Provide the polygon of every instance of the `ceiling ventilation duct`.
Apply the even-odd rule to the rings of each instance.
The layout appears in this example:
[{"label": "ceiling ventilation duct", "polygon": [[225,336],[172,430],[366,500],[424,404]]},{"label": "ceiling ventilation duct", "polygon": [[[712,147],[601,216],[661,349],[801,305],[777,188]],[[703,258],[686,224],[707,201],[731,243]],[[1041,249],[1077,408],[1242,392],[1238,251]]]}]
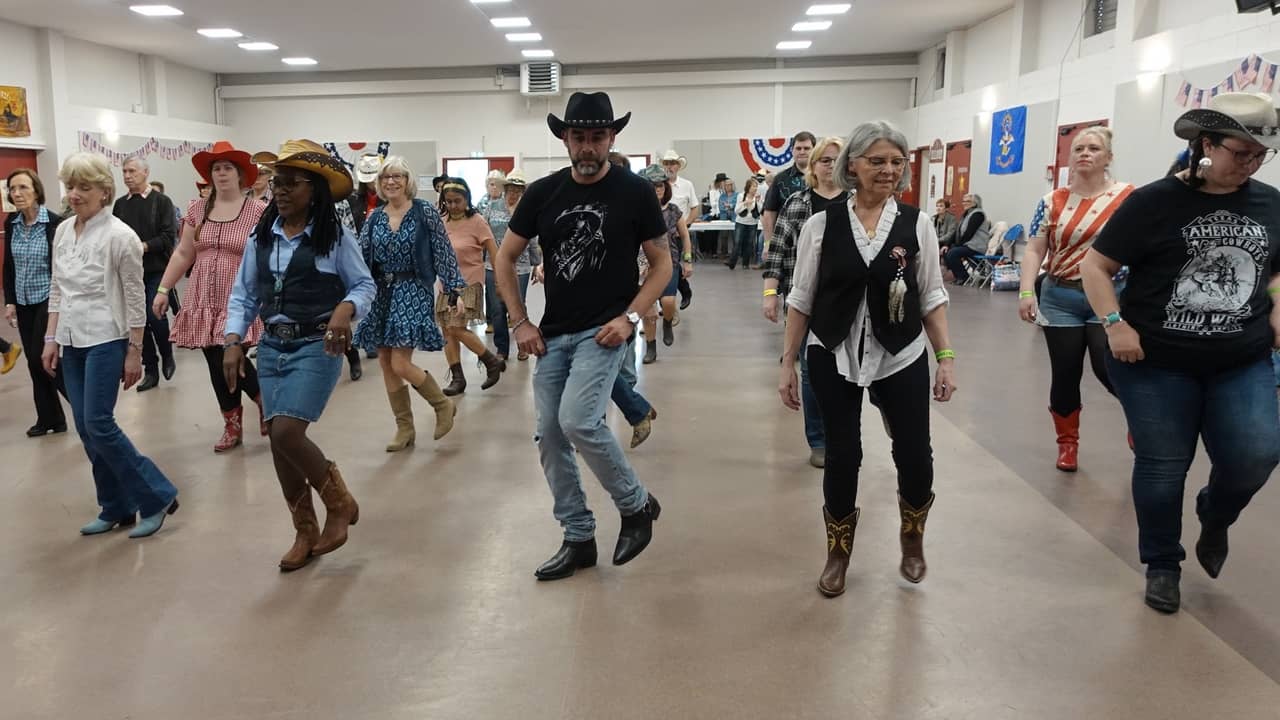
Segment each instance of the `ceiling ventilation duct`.
[{"label": "ceiling ventilation duct", "polygon": [[535,61],[521,63],[521,94],[525,96],[557,96],[561,94],[561,66],[559,62],[553,61]]}]

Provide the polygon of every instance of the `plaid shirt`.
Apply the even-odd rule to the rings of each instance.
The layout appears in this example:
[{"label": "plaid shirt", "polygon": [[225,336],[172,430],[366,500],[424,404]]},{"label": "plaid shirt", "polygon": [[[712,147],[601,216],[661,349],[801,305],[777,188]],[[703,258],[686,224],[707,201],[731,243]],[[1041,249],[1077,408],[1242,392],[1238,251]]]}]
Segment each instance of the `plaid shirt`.
[{"label": "plaid shirt", "polygon": [[31,305],[42,303],[49,297],[51,279],[50,250],[45,229],[50,221],[48,210],[42,206],[39,210],[35,223],[28,227],[21,215],[17,215],[16,220],[13,224],[13,236],[10,240],[15,273],[15,293],[18,304]]},{"label": "plaid shirt", "polygon": [[795,193],[785,202],[776,220],[773,235],[768,244],[764,264],[763,279],[778,279],[778,293],[785,296],[790,292],[797,256],[797,243],[801,228],[812,215],[811,194],[807,190]]}]

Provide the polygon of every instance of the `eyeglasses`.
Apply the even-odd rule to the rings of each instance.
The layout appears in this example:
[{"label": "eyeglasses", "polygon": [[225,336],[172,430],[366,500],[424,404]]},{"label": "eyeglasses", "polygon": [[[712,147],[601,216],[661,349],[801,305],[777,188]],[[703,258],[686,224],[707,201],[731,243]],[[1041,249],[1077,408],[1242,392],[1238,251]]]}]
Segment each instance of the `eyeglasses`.
[{"label": "eyeglasses", "polygon": [[1270,148],[1254,152],[1236,150],[1224,142],[1217,145],[1231,153],[1237,163],[1241,165],[1262,164],[1266,164],[1276,157],[1278,152],[1277,149]]},{"label": "eyeglasses", "polygon": [[823,157],[815,160],[814,159],[814,163],[818,165],[823,165],[827,166],[832,165],[836,162],[836,158],[832,157]]},{"label": "eyeglasses", "polygon": [[306,178],[281,176],[278,175],[271,178],[268,183],[268,187],[272,193],[280,192],[289,193],[294,191],[300,184],[312,182]]},{"label": "eyeglasses", "polygon": [[395,181],[403,183],[408,180],[408,175],[401,173],[388,173],[381,176],[382,181]]},{"label": "eyeglasses", "polygon": [[864,160],[868,162],[873,168],[882,169],[886,164],[890,165],[895,170],[903,170],[906,166],[909,160],[905,157],[901,156],[889,158],[873,156],[859,156]]}]

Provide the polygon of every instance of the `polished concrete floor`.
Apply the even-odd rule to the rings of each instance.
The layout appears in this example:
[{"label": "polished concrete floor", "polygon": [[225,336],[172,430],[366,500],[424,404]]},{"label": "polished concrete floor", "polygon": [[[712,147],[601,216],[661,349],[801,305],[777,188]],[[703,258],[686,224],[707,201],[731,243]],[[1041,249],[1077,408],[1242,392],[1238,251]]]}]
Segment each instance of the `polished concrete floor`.
[{"label": "polished concrete floor", "polygon": [[[225,457],[211,453],[220,420],[200,356],[181,351],[178,376],[150,394],[125,393],[118,406],[120,424],[181,488],[183,507],[153,539],[80,538],[75,530],[96,513],[88,466],[74,434],[28,441],[29,383],[22,368],[0,379],[0,607],[0,719],[183,718],[858,718],[881,719],[1280,718],[1280,570],[1275,562],[1280,492],[1265,488],[1232,533],[1232,556],[1220,581],[1210,581],[1193,562],[1184,567],[1184,612],[1162,617],[1143,606],[1121,412],[1091,377],[1086,379],[1081,473],[1056,473],[1046,410],[1047,364],[1037,332],[1016,321],[1013,295],[963,289],[953,292],[952,333],[960,358],[959,395],[933,415],[938,498],[928,529],[929,578],[917,587],[899,579],[892,464],[879,422],[868,422],[861,515],[847,595],[824,600],[813,587],[825,556],[820,471],[808,468],[800,420],[775,399],[780,330],[758,316],[758,274],[699,264],[695,300],[678,329],[678,343],[641,371],[641,387],[661,412],[650,441],[628,455],[665,507],[651,548],[625,568],[603,565],[565,581],[537,584],[531,572],[560,542],[532,439],[531,363],[514,363],[498,387],[466,393],[454,433],[438,444],[430,442],[430,412],[417,402],[421,444],[409,453],[385,454],[392,424],[376,363],[357,384],[344,379],[312,436],[341,466],[364,511],[346,547],[295,574],[281,575],[274,565],[293,537],[264,440],[255,436]],[[606,496],[586,472],[603,552],[611,549],[619,521]],[[442,375],[443,356],[419,354],[419,362]],[[630,431],[612,411],[610,421],[623,441]],[[1198,462],[1188,495],[1206,475]]]}]

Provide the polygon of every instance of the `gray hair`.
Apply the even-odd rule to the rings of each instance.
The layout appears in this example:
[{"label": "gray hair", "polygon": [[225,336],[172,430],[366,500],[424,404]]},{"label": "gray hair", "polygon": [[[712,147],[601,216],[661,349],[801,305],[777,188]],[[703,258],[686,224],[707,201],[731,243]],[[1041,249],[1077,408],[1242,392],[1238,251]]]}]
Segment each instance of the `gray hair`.
[{"label": "gray hair", "polygon": [[398,172],[406,175],[405,186],[405,194],[410,199],[416,198],[418,191],[417,178],[411,170],[405,158],[399,155],[388,155],[384,161],[378,173],[378,177],[375,183],[375,192],[380,199],[386,201],[380,182],[383,176],[391,172]]},{"label": "gray hair", "polygon": [[974,208],[978,209],[982,209],[982,200],[981,196],[975,193],[967,193],[973,200]]},{"label": "gray hair", "polygon": [[122,166],[132,164],[138,165],[143,172],[148,173],[150,169],[149,164],[146,160],[139,156],[134,156],[125,161]]},{"label": "gray hair", "polygon": [[[841,189],[854,192],[857,188],[857,177],[849,171],[850,160],[861,157],[872,145],[881,140],[888,141],[897,147],[906,158],[910,156],[907,139],[904,134],[888,122],[882,121],[875,121],[859,124],[850,134],[836,161],[835,175],[834,180]],[[895,192],[904,191],[910,187],[910,172],[904,170]]]}]

